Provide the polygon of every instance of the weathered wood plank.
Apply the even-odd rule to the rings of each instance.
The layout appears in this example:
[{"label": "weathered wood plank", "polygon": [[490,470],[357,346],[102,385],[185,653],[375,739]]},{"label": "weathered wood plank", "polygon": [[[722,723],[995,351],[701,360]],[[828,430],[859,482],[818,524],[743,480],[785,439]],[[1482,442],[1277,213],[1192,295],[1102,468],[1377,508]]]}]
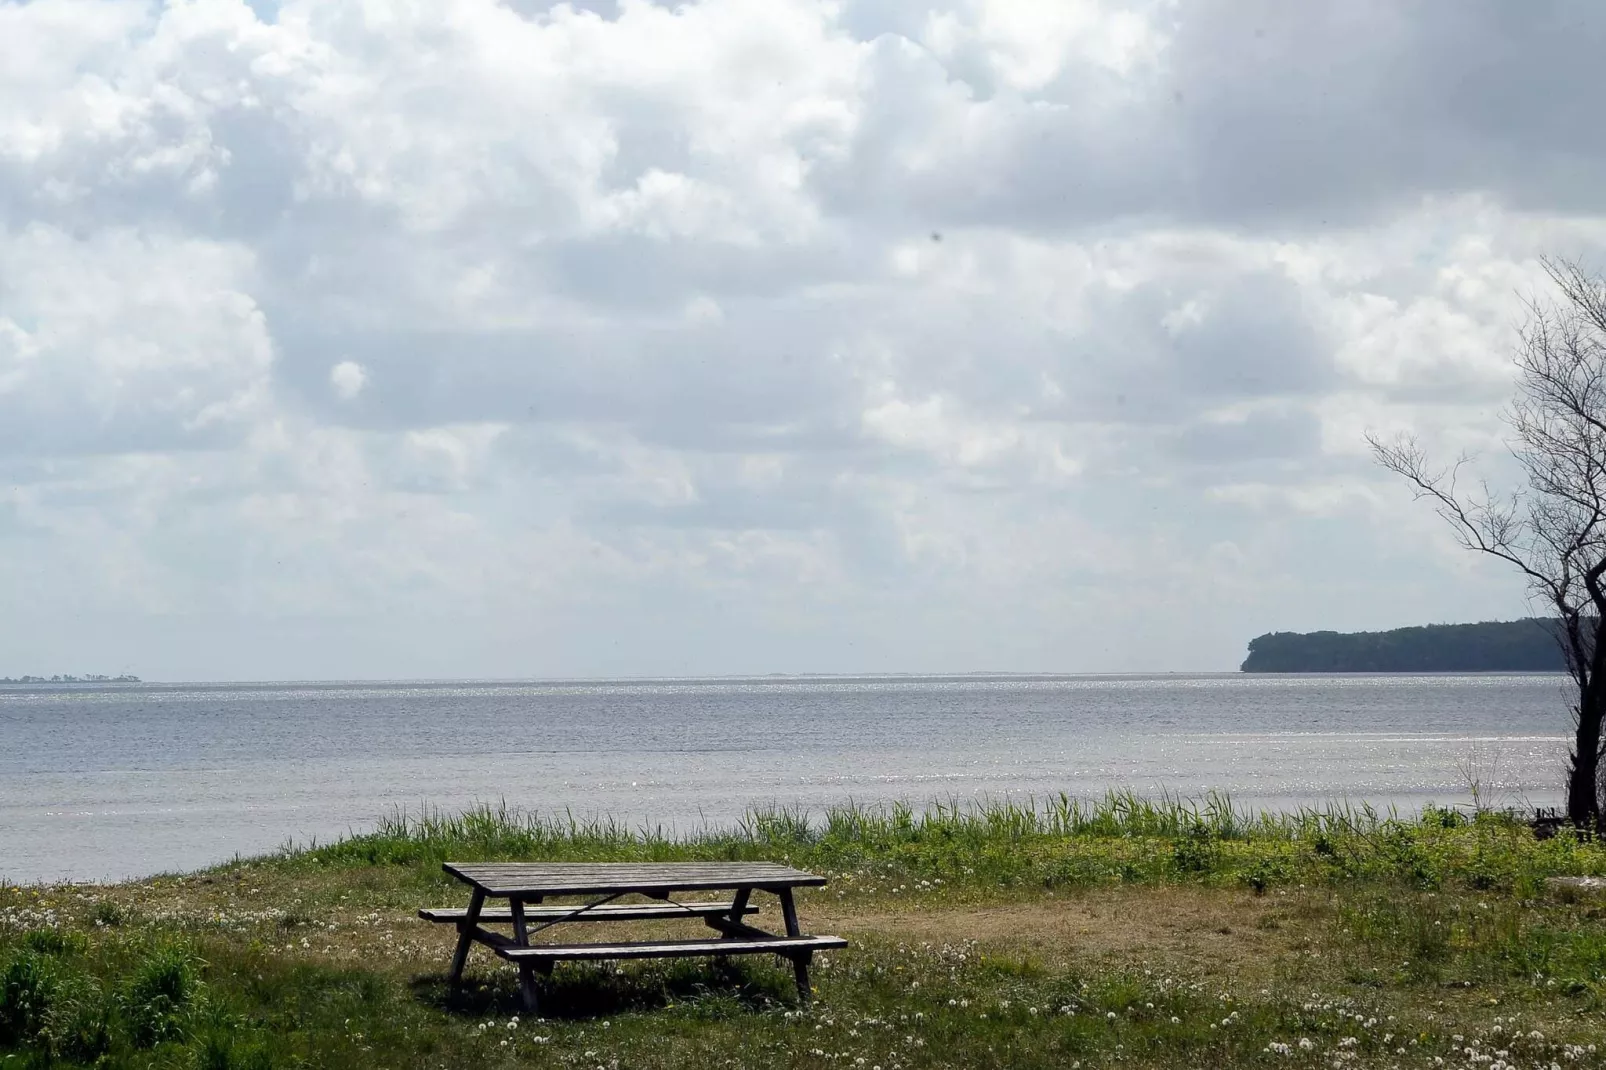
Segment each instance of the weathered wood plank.
[{"label": "weathered wood plank", "polygon": [[824,885],[825,878],[776,863],[457,863],[447,862],[443,867],[445,871],[493,896],[586,894],[628,891],[661,896],[668,891],[751,887],[771,889]]},{"label": "weathered wood plank", "polygon": [[[597,921],[672,920],[678,918],[695,918],[732,915],[738,910],[734,902],[699,902],[678,904],[612,904],[596,907],[571,919],[576,922]],[[454,924],[463,920],[468,912],[463,908],[422,908],[417,915],[426,921]],[[527,922],[536,923],[556,919],[572,911],[573,907],[564,905],[533,907],[526,904],[524,911]],[[480,922],[507,923],[513,921],[511,908],[482,908],[479,916]],[[757,914],[759,907],[745,904],[740,908],[744,915]]]},{"label": "weathered wood plank", "polygon": [[768,953],[790,956],[805,952],[846,948],[847,940],[833,936],[778,937],[771,936],[763,939],[732,939],[580,944],[519,946],[510,941],[495,948],[497,954],[510,961],[585,961],[666,957],[692,957]]}]

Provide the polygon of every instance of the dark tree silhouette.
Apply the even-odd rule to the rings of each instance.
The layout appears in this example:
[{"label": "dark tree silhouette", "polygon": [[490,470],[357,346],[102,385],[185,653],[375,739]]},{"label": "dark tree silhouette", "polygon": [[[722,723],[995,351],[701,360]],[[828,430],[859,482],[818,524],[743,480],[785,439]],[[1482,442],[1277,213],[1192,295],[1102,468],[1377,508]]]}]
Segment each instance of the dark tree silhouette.
[{"label": "dark tree silhouette", "polygon": [[1410,482],[1418,497],[1430,500],[1466,548],[1501,559],[1523,572],[1533,596],[1543,600],[1557,618],[1557,637],[1574,683],[1575,736],[1568,775],[1567,814],[1577,827],[1601,828],[1602,727],[1606,709],[1606,512],[1606,283],[1575,262],[1548,259],[1543,266],[1559,292],[1553,299],[1530,301],[1514,356],[1517,373],[1515,395],[1504,416],[1513,436],[1508,444],[1525,477],[1525,487],[1507,495],[1496,495],[1483,480],[1468,490],[1462,477],[1470,461],[1466,455],[1447,467],[1436,466],[1415,438],[1407,435],[1386,441],[1367,435],[1377,461]]}]

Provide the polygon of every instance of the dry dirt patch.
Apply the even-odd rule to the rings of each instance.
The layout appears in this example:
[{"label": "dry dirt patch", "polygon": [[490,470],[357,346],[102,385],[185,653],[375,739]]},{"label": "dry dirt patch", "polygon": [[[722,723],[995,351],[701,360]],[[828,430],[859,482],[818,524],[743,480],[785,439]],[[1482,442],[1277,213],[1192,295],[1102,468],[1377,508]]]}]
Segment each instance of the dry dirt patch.
[{"label": "dry dirt patch", "polygon": [[889,910],[830,910],[822,906],[809,911],[808,922],[812,930],[848,936],[874,936],[898,941],[951,942],[974,940],[984,946],[1059,964],[1088,957],[1192,964],[1209,972],[1260,972],[1299,943],[1302,912],[1285,897],[1255,897],[1245,892],[1192,888],[1120,888],[1018,904],[912,907]]}]

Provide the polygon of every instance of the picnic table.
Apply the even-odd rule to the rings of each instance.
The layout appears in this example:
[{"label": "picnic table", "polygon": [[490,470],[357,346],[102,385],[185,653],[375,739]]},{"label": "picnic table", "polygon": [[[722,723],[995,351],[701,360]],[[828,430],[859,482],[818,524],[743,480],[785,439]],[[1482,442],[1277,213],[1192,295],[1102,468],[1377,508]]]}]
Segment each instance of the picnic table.
[{"label": "picnic table", "polygon": [[[425,908],[418,912],[425,921],[456,924],[459,936],[449,975],[452,985],[459,985],[471,946],[477,942],[518,967],[523,1006],[532,1013],[538,1009],[535,974],[549,975],[557,962],[771,953],[792,961],[801,1003],[809,1002],[808,968],[815,951],[847,947],[845,939],[801,933],[794,898],[795,888],[824,885],[826,879],[781,864],[741,862],[632,863],[547,863],[543,862],[445,863],[442,868],[472,889],[467,908]],[[594,943],[536,943],[531,937],[561,924],[698,918],[721,935],[713,939]],[[784,935],[760,930],[743,920],[759,910],[750,902],[754,892],[772,893],[779,899],[786,931]],[[731,891],[731,899],[682,901],[672,898],[683,892]],[[511,936],[484,927],[493,923],[511,924]],[[553,897],[580,897],[589,901],[545,903]],[[507,907],[487,907],[487,900],[507,900]],[[619,902],[630,895],[651,901]]]}]

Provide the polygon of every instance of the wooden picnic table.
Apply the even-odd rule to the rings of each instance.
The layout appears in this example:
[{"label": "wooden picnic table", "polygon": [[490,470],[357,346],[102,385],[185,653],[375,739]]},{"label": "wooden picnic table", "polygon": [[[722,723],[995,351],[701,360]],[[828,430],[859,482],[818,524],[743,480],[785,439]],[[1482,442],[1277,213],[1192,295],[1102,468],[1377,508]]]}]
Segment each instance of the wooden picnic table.
[{"label": "wooden picnic table", "polygon": [[[471,945],[479,942],[519,968],[521,998],[527,1011],[538,1009],[534,973],[549,974],[557,961],[773,953],[792,961],[801,1002],[809,1002],[808,968],[814,952],[848,946],[840,937],[802,934],[793,897],[795,888],[824,885],[826,879],[781,864],[738,862],[636,863],[447,863],[442,868],[472,888],[468,908],[424,908],[418,914],[427,921],[456,924],[459,936],[449,975],[452,985],[459,985]],[[560,924],[682,919],[699,918],[721,935],[715,939],[563,944],[531,942],[531,937]],[[769,933],[745,923],[745,918],[757,912],[750,899],[759,890],[779,897],[786,934]],[[730,900],[682,902],[672,898],[682,892],[732,891]],[[511,923],[511,937],[484,927],[489,923]],[[589,901],[540,904],[553,897],[589,897]],[[487,907],[487,900],[507,899],[507,908]],[[633,895],[653,902],[618,902]]]}]

